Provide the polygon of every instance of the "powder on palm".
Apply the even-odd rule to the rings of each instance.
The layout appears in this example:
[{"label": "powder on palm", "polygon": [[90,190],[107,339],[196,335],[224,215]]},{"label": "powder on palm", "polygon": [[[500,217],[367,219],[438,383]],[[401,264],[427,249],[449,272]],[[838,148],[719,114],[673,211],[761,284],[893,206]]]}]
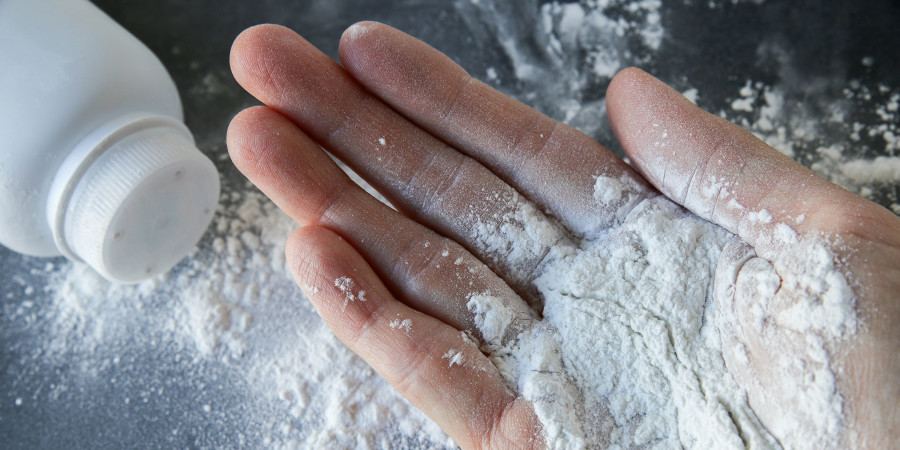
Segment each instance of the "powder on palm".
[{"label": "powder on palm", "polygon": [[[486,341],[482,349],[490,355],[510,385],[534,404],[552,448],[578,448],[587,444],[620,447],[742,448],[746,446],[775,447],[779,445],[748,404],[747,391],[736,383],[724,361],[721,333],[729,304],[714,297],[716,268],[724,247],[736,238],[723,229],[697,217],[661,196],[636,203],[614,197],[623,182],[599,177],[594,187],[597,201],[627,205],[621,222],[601,237],[582,241],[576,249],[545,263],[535,282],[544,299],[543,320],[513,332],[516,338],[507,338],[515,315],[488,293],[472,293],[468,304]],[[777,317],[780,326],[814,332],[809,335],[837,341],[855,330],[853,298],[825,246],[818,243],[812,246],[818,253],[818,263],[795,272],[779,267],[785,283],[814,284],[829,287],[831,293],[813,292]],[[782,437],[786,427],[799,427],[809,434],[811,444],[833,444],[842,415],[840,394],[835,389],[825,345],[811,345],[808,354],[824,358],[810,381],[788,370],[784,375],[802,378],[785,382],[804,405],[777,430]],[[764,287],[771,272],[745,272],[753,276],[748,285]],[[773,220],[767,212],[756,212],[757,221]],[[776,234],[773,239],[789,239],[784,245],[797,245],[795,233],[792,240]],[[759,296],[754,293],[739,300],[754,301]]]}]

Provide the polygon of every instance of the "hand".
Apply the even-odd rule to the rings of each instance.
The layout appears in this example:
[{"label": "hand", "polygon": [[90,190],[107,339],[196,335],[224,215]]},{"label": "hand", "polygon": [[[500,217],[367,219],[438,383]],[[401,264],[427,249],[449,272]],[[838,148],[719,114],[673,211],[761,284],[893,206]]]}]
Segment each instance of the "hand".
[{"label": "hand", "polygon": [[[438,423],[462,447],[541,447],[547,444],[533,405],[508,389],[500,373],[468,337],[482,338],[466,305],[472,292],[489,292],[502,299],[526,326],[539,320],[540,299],[531,282],[551,248],[569,246],[614,224],[626,211],[593,196],[597,176],[628,179],[632,198],[652,198],[660,193],[742,238],[727,247],[717,269],[717,300],[727,311],[720,326],[728,369],[745,388],[758,418],[786,444],[804,445],[806,437],[780,425],[792,417],[796,399],[788,390],[804,380],[784,380],[774,362],[806,357],[805,334],[778,324],[778,312],[806,299],[801,289],[753,289],[759,274],[803,278],[790,262],[799,255],[776,240],[776,224],[790,223],[797,242],[827,242],[854,292],[857,329],[850,338],[825,342],[816,349],[827,352],[846,421],[838,432],[847,441],[861,439],[876,447],[899,438],[897,403],[900,398],[900,344],[900,301],[900,221],[894,215],[819,178],[738,127],[702,111],[656,79],[636,69],[625,70],[614,79],[607,94],[608,113],[615,132],[637,171],[579,131],[554,121],[480,83],[439,52],[389,27],[365,22],[352,27],[342,36],[340,52],[343,68],[289,30],[275,26],[253,27],[240,35],[232,48],[231,63],[237,82],[268,106],[250,108],[237,115],[228,131],[228,148],[237,167],[302,226],[289,239],[286,250],[295,279],[334,333],[408,399]],[[397,208],[392,210],[362,190],[320,149],[320,145],[359,173]],[[539,238],[516,233],[517,213],[542,225]],[[759,304],[770,305],[772,320],[755,321]],[[653,146],[660,137],[656,128],[667,130],[667,147]],[[742,208],[724,207],[732,199]]]}]

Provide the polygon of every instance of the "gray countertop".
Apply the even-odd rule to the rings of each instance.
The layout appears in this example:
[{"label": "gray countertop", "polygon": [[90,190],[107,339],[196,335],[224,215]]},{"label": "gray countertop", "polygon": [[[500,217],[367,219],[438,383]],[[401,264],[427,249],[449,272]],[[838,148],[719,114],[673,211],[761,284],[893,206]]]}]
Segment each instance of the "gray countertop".
[{"label": "gray countertop", "polygon": [[[357,20],[375,20],[395,26],[441,49],[477,77],[560,120],[566,120],[618,151],[605,117],[603,99],[610,67],[597,65],[597,58],[609,57],[613,68],[637,64],[682,91],[697,94],[697,104],[750,128],[803,163],[900,214],[897,178],[858,178],[841,169],[846,162],[893,155],[898,144],[889,142],[900,120],[892,99],[900,90],[900,4],[891,0],[843,1],[672,1],[659,7],[647,0],[634,13],[621,1],[611,1],[603,14],[641,24],[615,36],[580,32],[574,44],[564,34],[540,33],[541,1],[329,0],[289,1],[261,0],[132,1],[96,0],[96,4],[147,44],[167,66],[181,92],[186,118],[200,149],[212,158],[221,173],[224,191],[242,193],[251,189],[228,160],[224,140],[228,122],[239,110],[257,103],[231,79],[227,56],[233,38],[246,27],[266,22],[288,25],[334,58],[340,33]],[[63,259],[33,259],[0,249],[0,448],[267,447],[257,434],[235,427],[232,418],[247,406],[245,398],[232,393],[246,390],[239,365],[228,366],[216,358],[198,357],[194,349],[140,327],[117,337],[115,361],[97,360],[98,349],[68,352],[63,358],[49,357],[48,336],[59,346],[84,344],[86,329],[74,327],[61,334],[47,318],[60,288],[54,274],[69,265]],[[143,299],[147,316],[168,306],[152,292]],[[201,242],[198,258],[214,250],[213,239],[229,233],[215,230]],[[659,9],[659,29],[641,13]],[[265,414],[247,429],[266,429]],[[215,404],[217,414],[208,414],[196,405]],[[286,286],[270,295],[295,296]],[[392,442],[399,446],[416,446],[416,439]],[[770,110],[772,95],[780,98],[778,111]],[[539,68],[538,75],[520,69],[528,64]],[[555,38],[562,52],[547,50]],[[83,375],[90,364],[92,376]],[[130,401],[121,401],[127,390]]]}]

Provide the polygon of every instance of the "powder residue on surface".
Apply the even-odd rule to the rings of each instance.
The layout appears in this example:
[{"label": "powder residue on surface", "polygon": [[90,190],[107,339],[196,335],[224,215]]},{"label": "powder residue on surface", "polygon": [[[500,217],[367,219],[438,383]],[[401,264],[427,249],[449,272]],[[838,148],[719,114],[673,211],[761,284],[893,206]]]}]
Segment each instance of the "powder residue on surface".
[{"label": "powder residue on surface", "polygon": [[[749,130],[774,148],[804,164],[819,175],[863,197],[878,202],[900,215],[900,192],[896,187],[900,181],[900,142],[897,138],[900,134],[900,92],[895,88],[882,84],[873,89],[857,80],[849,80],[843,87],[824,80],[797,80],[790,63],[783,55],[786,51],[773,43],[761,43],[759,51],[761,55],[774,54],[772,63],[786,80],[773,85],[748,79],[731,104],[731,111],[723,112],[723,116]],[[836,95],[831,92],[839,88],[842,95]],[[850,119],[864,117],[866,121]]]},{"label": "powder residue on surface", "polygon": [[[186,377],[185,383],[219,380],[215,386],[200,383],[185,395],[172,397],[173,409],[195,411],[174,430],[202,436],[205,430],[219,430],[217,436],[194,440],[204,447],[229,447],[239,435],[243,446],[254,448],[350,448],[399,447],[450,448],[454,445],[434,423],[395,392],[383,379],[332,334],[294,283],[287,271],[284,255],[284,242],[296,225],[259,192],[225,193],[206,244],[211,251],[199,251],[168,275],[133,286],[111,285],[85,265],[65,263],[53,276],[45,308],[49,329],[41,337],[45,350],[40,360],[72,366],[74,379],[82,380],[101,377],[111,367],[117,367],[126,409],[148,393],[128,390],[131,378],[149,370],[194,370],[200,374]],[[129,367],[123,356],[135,351],[150,352],[157,350],[167,359],[174,355],[178,361],[151,368]],[[345,301],[365,301],[365,294],[350,277],[340,277],[333,282]],[[414,324],[408,319],[399,319],[391,326],[408,333]],[[68,388],[64,377],[54,388],[62,396]]]}]

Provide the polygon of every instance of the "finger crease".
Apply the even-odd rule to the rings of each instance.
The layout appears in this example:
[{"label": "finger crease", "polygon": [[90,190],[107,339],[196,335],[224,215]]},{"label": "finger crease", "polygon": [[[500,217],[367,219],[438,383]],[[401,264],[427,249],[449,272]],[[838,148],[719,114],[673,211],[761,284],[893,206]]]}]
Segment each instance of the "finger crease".
[{"label": "finger crease", "polygon": [[686,201],[691,191],[695,189],[694,186],[698,183],[702,183],[706,177],[710,163],[720,154],[725,151],[727,140],[723,138],[718,138],[712,149],[704,159],[703,164],[695,166],[689,178],[684,190],[681,194],[679,203],[686,206]]},{"label": "finger crease", "polygon": [[337,225],[339,229],[341,224],[340,218],[350,216],[344,211],[335,211],[340,206],[344,206],[344,197],[348,191],[342,182],[331,185],[315,214],[313,216],[315,219],[310,223],[326,226],[330,225],[334,226]]},{"label": "finger crease", "polygon": [[432,358],[432,353],[431,346],[425,346],[423,340],[410,339],[409,342],[413,348],[411,349],[404,349],[404,353],[408,355],[413,354],[416,356],[408,360],[410,361],[401,368],[395,372],[396,377],[392,383],[395,389],[404,396],[415,386],[420,385],[421,374],[426,361]]},{"label": "finger crease", "polygon": [[[360,325],[351,331],[350,336],[348,336],[348,345],[354,348],[361,348],[360,343],[364,341],[371,341],[369,337],[378,322],[384,316],[383,311],[386,305],[389,300],[385,299],[379,301],[367,302],[366,305],[370,304],[374,304],[373,309],[368,310],[365,317]],[[363,309],[367,306],[361,306]],[[375,333],[378,334],[376,329]]]},{"label": "finger crease", "polygon": [[[514,161],[521,161],[513,169],[518,172],[520,168],[529,166],[543,154],[556,133],[561,127],[561,122],[552,121],[552,127],[545,133],[541,133],[540,145],[531,147],[524,155],[523,159],[514,159]],[[519,155],[522,150],[520,146],[526,143],[525,136],[534,134],[532,130],[538,122],[543,122],[543,117],[539,117],[532,120],[527,129],[530,130],[519,134],[513,149],[513,155]]]},{"label": "finger crease", "polygon": [[467,95],[469,88],[476,84],[477,80],[470,76],[464,75],[462,80],[452,94],[449,104],[439,115],[439,119],[437,123],[449,122],[451,118],[462,101]]},{"label": "finger crease", "polygon": [[[391,270],[391,279],[398,280],[406,280],[402,283],[414,292],[418,291],[419,282],[417,282],[424,268],[429,267],[428,260],[419,261],[426,258],[414,258],[414,252],[418,251],[423,242],[418,239],[407,239],[398,253],[397,259],[393,262]],[[412,265],[422,267],[422,269],[413,269],[409,263],[412,260],[418,262]],[[415,233],[407,232],[402,235],[409,236],[413,236],[419,233]]]}]

